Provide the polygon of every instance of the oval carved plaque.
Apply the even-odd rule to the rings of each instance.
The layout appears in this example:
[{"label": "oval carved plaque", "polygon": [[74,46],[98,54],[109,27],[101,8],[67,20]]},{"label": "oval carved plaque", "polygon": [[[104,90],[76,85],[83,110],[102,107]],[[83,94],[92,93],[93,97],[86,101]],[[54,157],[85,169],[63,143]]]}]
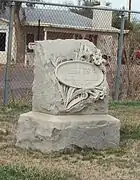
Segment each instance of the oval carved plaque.
[{"label": "oval carved plaque", "polygon": [[62,63],[58,65],[55,72],[57,77],[59,81],[68,86],[74,87],[77,88],[88,89],[92,89],[101,84],[103,80],[103,73],[98,67],[87,62],[79,61],[68,61],[63,63]]}]

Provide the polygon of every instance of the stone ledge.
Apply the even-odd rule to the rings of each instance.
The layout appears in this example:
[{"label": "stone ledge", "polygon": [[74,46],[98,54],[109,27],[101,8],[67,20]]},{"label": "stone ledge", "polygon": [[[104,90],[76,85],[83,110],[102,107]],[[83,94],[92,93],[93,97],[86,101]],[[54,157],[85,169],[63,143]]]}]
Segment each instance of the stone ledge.
[{"label": "stone ledge", "polygon": [[115,148],[119,146],[120,138],[120,121],[117,119],[109,115],[77,115],[61,116],[57,116],[46,114],[35,112],[27,112],[29,113],[22,114],[19,119],[18,123],[18,127],[16,137],[17,141],[16,146],[21,148],[26,149],[38,150],[44,153],[55,151],[59,151],[72,146],[73,145],[82,148],[86,147],[95,149],[100,150],[110,148]]}]

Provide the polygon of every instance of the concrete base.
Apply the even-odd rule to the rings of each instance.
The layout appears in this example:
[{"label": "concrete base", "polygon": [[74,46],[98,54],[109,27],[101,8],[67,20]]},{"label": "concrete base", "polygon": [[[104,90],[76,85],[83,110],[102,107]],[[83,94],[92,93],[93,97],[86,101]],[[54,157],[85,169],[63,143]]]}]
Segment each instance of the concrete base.
[{"label": "concrete base", "polygon": [[70,147],[75,146],[81,148],[85,147],[100,150],[108,148],[115,148],[119,146],[120,136],[120,121],[117,119],[109,115],[83,115],[57,116],[35,112],[30,112],[21,115],[18,122],[18,127],[16,137],[17,139],[16,146],[26,149],[38,150],[44,153],[63,150]]}]

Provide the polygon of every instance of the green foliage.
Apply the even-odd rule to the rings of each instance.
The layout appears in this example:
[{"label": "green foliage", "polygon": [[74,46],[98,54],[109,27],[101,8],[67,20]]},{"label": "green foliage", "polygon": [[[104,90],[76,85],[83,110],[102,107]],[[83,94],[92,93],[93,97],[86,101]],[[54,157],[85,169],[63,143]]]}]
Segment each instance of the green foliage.
[{"label": "green foliage", "polygon": [[[87,17],[91,19],[93,18],[93,14],[92,9],[88,8],[80,8],[76,9],[69,9],[73,12],[83,16]],[[116,12],[112,12],[113,17],[112,20],[112,27],[114,27],[118,29],[120,29],[121,25],[121,19],[120,12],[114,11]],[[96,0],[92,1],[88,0],[84,0],[82,3],[82,7],[83,6],[91,7],[100,5],[100,2]],[[126,29],[132,30],[133,28],[133,23],[129,22],[128,23],[128,19],[126,16],[125,21],[125,30],[128,30]],[[106,6],[110,6],[111,3],[108,2],[107,1]]]},{"label": "green foliage", "polygon": [[6,5],[7,7],[10,1],[4,0],[0,0],[0,14],[4,12]]},{"label": "green foliage", "polygon": [[[0,0],[0,13],[3,13],[7,5],[8,7],[9,5],[10,4],[11,0]],[[26,3],[26,6],[34,7],[35,5],[36,4],[31,2],[34,1],[35,2],[39,2],[42,0],[28,0],[29,2],[30,3]],[[16,7],[18,7],[20,9],[22,3],[19,1],[20,2],[15,2]]]},{"label": "green foliage", "polygon": [[5,166],[0,166],[0,180],[67,180],[72,177],[73,179],[73,180],[77,179],[69,175],[62,172],[57,171],[49,172],[51,171],[42,170],[42,171],[35,168],[29,168],[14,166],[9,165]]},{"label": "green foliage", "polygon": [[[118,29],[120,29],[121,25],[121,18],[120,13],[116,11],[117,12],[113,12],[112,16],[113,14],[112,22],[112,26]],[[132,30],[133,28],[133,23],[129,22],[128,21],[128,20],[126,16],[125,21],[124,29],[127,30],[127,29]]]},{"label": "green foliage", "polygon": [[124,108],[124,106],[127,107],[131,107],[135,108],[136,107],[140,108],[140,102],[138,101],[127,101],[113,102],[114,101],[110,102],[110,105],[109,103],[110,108],[119,108],[123,106]]},{"label": "green foliage", "polygon": [[[71,11],[80,15],[82,15],[91,19],[92,19],[93,14],[92,9],[87,8],[83,8],[79,9],[80,8],[76,9],[70,9]],[[91,7],[100,5],[100,2],[95,0],[94,1],[90,1],[87,0],[83,1],[82,6],[91,6]]]},{"label": "green foliage", "polygon": [[135,139],[138,140],[140,139],[140,125],[134,124],[130,124],[126,125],[123,125],[121,128],[121,132],[120,130],[121,134],[121,140]]}]

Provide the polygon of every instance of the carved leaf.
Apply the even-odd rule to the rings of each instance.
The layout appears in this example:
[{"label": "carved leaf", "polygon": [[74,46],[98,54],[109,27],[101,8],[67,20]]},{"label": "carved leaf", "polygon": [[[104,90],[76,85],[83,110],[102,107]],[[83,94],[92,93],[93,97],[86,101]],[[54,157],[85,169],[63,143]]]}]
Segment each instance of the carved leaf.
[{"label": "carved leaf", "polygon": [[[65,107],[65,111],[68,112],[72,111],[73,112],[81,111],[84,107],[86,107],[88,103],[92,103],[97,100],[99,99],[103,99],[106,94],[106,83],[105,85],[106,79],[104,79],[102,83],[98,86],[97,86],[93,89],[88,89],[84,90],[79,88],[75,88],[62,83],[62,81],[60,82],[58,78],[58,87],[62,97],[63,102]],[[93,49],[93,44],[87,46],[83,43],[80,43],[80,47],[79,47],[72,52],[74,53],[73,55],[70,51],[70,54],[65,56],[62,56],[58,54],[54,57],[52,54],[51,60],[54,67],[55,68],[60,64],[65,61],[77,61],[75,60],[85,61],[97,66],[98,66],[99,69],[102,70],[103,74],[106,75],[106,70],[104,66],[104,60],[102,57],[101,51],[95,48],[95,46]]]},{"label": "carved leaf", "polygon": [[67,94],[66,107],[71,100],[73,96],[73,94],[76,89],[77,88],[69,87]]},{"label": "carved leaf", "polygon": [[[76,98],[74,99],[70,102],[69,103],[67,106],[67,110],[70,110],[75,107],[75,105],[82,101],[83,101],[88,98],[88,93],[85,93],[85,94],[84,98],[82,94]],[[80,107],[80,106],[79,105],[79,107]]]}]

